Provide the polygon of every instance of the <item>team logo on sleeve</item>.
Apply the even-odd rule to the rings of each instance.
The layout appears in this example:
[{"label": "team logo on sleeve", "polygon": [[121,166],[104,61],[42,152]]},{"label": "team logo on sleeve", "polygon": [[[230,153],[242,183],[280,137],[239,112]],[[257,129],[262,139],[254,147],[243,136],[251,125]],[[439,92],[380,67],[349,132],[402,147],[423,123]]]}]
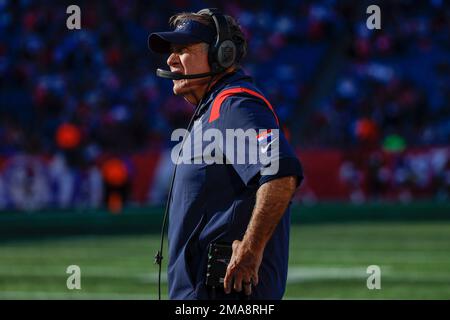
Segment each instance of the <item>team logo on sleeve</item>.
[{"label": "team logo on sleeve", "polygon": [[261,153],[266,154],[272,144],[277,141],[278,137],[275,137],[274,132],[270,129],[263,131],[259,134],[256,136],[260,149]]},{"label": "team logo on sleeve", "polygon": [[256,137],[258,141],[258,143],[261,143],[267,140],[271,140],[272,136],[273,136],[272,131],[271,129],[267,129],[269,130],[265,130],[258,134]]}]

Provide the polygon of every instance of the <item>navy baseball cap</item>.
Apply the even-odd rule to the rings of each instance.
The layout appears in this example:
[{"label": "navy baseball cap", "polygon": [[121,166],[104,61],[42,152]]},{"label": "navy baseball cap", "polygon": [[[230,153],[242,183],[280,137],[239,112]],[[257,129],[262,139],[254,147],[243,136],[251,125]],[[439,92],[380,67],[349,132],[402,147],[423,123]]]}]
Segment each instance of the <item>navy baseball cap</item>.
[{"label": "navy baseball cap", "polygon": [[171,52],[171,44],[179,44],[184,45],[202,42],[210,44],[215,40],[216,34],[214,29],[202,23],[192,20],[186,20],[177,26],[174,31],[152,33],[148,39],[148,45],[151,50],[157,53],[166,54]]}]

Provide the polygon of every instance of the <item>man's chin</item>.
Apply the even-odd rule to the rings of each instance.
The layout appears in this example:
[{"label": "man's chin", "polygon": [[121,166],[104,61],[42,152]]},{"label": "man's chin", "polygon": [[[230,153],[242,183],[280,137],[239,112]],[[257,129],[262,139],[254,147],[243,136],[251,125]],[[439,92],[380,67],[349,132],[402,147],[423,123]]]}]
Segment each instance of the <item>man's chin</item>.
[{"label": "man's chin", "polygon": [[179,82],[183,80],[176,80],[176,83],[174,80],[173,91],[175,95],[182,95],[187,92],[190,91],[188,90],[190,86],[185,83],[181,82],[181,83]]},{"label": "man's chin", "polygon": [[181,95],[183,91],[183,90],[175,85],[173,87],[173,91],[174,95]]}]

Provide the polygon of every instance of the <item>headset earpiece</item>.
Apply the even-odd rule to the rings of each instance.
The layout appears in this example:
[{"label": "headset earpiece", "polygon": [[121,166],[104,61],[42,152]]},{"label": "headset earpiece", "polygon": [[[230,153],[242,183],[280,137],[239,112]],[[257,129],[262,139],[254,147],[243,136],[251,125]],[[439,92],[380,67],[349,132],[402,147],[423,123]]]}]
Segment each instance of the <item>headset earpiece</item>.
[{"label": "headset earpiece", "polygon": [[211,16],[214,22],[216,31],[216,42],[210,45],[208,56],[209,63],[213,72],[223,71],[231,66],[236,62],[237,50],[236,45],[233,41],[230,33],[230,29],[227,21],[224,15],[221,14],[218,10],[213,8],[214,9],[204,9],[199,11],[198,14],[207,14]]},{"label": "headset earpiece", "polygon": [[231,66],[235,63],[236,55],[236,47],[233,41],[229,40],[224,40],[220,45],[217,51],[217,60],[220,66],[225,69]]}]

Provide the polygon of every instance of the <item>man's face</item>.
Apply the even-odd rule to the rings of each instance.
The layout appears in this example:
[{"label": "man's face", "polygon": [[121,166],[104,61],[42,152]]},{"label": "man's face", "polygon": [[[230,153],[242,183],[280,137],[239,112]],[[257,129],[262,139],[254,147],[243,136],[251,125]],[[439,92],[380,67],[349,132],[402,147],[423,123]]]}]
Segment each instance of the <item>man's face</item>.
[{"label": "man's face", "polygon": [[[208,62],[208,56],[207,45],[203,43],[196,43],[198,44],[184,45],[172,45],[172,52],[167,61],[167,63],[170,68],[171,72],[180,73],[184,75],[203,73],[209,72],[210,68]],[[197,79],[191,79],[173,80],[174,85],[173,90],[174,94],[183,96],[190,95],[197,95],[197,91],[200,91],[203,86],[209,82],[209,77]]]}]

